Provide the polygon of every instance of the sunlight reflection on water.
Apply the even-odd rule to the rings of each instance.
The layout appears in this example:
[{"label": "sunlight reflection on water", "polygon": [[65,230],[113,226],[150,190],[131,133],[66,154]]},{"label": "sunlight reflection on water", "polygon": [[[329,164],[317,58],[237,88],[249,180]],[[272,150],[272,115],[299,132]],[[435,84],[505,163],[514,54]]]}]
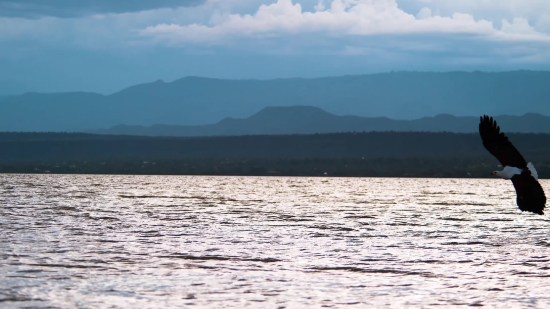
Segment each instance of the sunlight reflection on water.
[{"label": "sunlight reflection on water", "polygon": [[[0,308],[36,307],[130,308],[235,307],[281,308],[320,307],[452,307],[466,305],[507,308],[550,308],[550,230],[548,217],[520,212],[515,205],[515,196],[511,182],[495,179],[304,178],[278,177],[97,176],[77,175],[0,175]],[[548,189],[550,182],[542,180],[542,185]]]}]

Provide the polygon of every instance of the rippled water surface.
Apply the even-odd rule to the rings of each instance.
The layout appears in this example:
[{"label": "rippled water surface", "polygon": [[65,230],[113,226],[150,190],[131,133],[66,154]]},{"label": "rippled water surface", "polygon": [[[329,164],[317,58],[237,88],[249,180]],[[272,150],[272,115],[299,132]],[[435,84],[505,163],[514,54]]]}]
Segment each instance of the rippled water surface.
[{"label": "rippled water surface", "polygon": [[[509,308],[550,308],[550,222],[549,217],[520,212],[515,205],[515,195],[511,182],[497,179],[459,179],[304,178],[228,177],[19,175],[0,175],[0,308],[210,308],[231,307],[235,308],[372,307],[404,308],[474,306]],[[550,188],[550,181],[541,181],[544,188]]]}]

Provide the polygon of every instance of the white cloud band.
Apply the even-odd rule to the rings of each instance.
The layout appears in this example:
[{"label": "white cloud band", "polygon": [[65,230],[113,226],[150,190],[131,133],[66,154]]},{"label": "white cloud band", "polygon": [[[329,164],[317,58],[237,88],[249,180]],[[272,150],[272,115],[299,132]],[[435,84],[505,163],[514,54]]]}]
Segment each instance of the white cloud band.
[{"label": "white cloud band", "polygon": [[429,7],[423,7],[416,16],[401,10],[395,0],[334,0],[328,5],[321,0],[311,12],[303,10],[302,5],[291,0],[278,0],[270,5],[262,4],[254,14],[223,14],[215,15],[208,24],[192,24],[182,25],[174,23],[164,23],[148,27],[141,31],[142,35],[169,41],[173,43],[186,42],[223,45],[240,38],[264,38],[302,34],[321,33],[330,36],[364,36],[394,34],[443,33],[479,35],[489,39],[550,42],[550,35],[537,31],[529,23],[527,19],[518,17],[508,21],[503,19],[501,29],[497,29],[491,21],[483,19],[477,20],[471,14],[461,13],[454,13],[449,16],[435,15]]}]

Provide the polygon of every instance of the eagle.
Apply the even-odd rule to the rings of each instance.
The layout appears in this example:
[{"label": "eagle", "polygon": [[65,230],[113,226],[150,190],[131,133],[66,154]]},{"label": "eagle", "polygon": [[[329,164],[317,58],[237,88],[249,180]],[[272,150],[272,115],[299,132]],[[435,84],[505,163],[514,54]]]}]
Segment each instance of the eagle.
[{"label": "eagle", "polygon": [[492,117],[485,115],[480,117],[479,132],[484,147],[500,162],[503,167],[503,171],[494,171],[491,175],[500,177],[504,179],[511,180],[516,192],[516,201],[517,205],[521,211],[526,211],[541,215],[543,215],[546,202],[546,197],[543,189],[538,181],[538,174],[531,162],[527,162],[521,154],[508,139],[505,134],[500,132],[500,128]]}]

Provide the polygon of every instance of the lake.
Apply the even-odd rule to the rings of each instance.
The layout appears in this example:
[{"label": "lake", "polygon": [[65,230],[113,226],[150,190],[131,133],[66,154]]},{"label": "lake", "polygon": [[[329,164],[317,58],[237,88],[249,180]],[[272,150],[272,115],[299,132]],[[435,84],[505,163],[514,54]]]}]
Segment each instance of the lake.
[{"label": "lake", "polygon": [[[550,308],[550,221],[547,216],[520,212],[515,204],[515,193],[511,182],[499,179],[330,178],[60,175],[5,175],[0,176],[0,308],[305,308],[366,308],[403,308],[477,306],[488,308]],[[542,180],[543,187],[550,188],[550,181]]]}]

